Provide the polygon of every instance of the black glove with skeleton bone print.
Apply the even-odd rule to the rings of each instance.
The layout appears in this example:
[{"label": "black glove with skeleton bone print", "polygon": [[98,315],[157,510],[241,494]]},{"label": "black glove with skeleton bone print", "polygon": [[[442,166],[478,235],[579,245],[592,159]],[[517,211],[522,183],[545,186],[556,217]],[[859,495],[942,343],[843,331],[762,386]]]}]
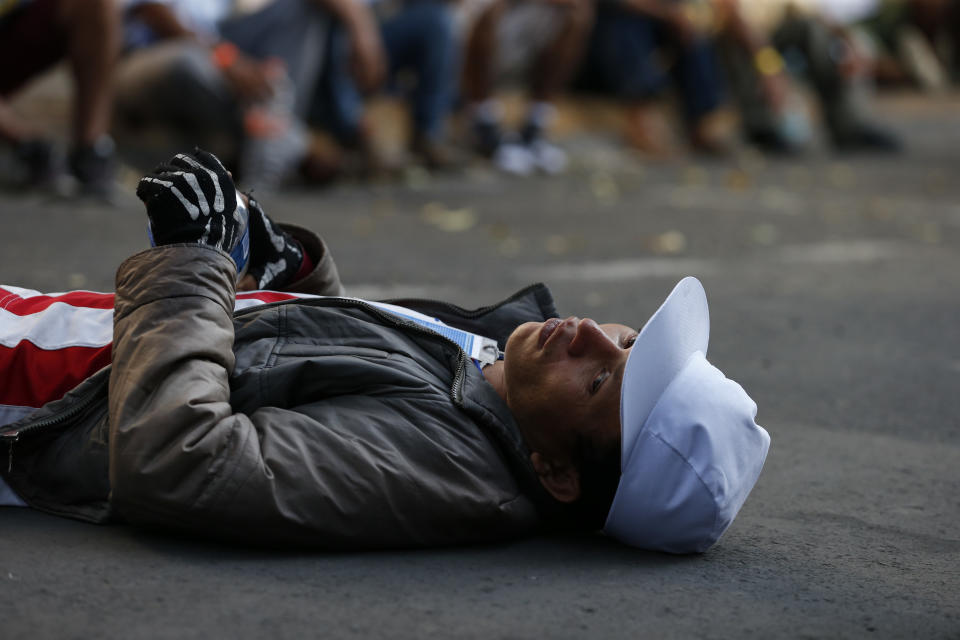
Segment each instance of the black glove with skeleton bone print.
[{"label": "black glove with skeleton bone print", "polygon": [[303,254],[301,246],[291,235],[284,231],[267,216],[260,204],[252,195],[247,194],[250,219],[250,259],[248,274],[254,278],[258,289],[279,289],[290,283],[299,270],[303,261]]},{"label": "black glove with skeleton bone print", "polygon": [[244,226],[243,203],[238,201],[238,194],[231,176],[215,155],[196,148],[192,154],[179,154],[155,168],[153,172],[140,180],[136,193],[146,206],[153,244],[164,245],[176,243],[205,244],[233,253],[240,243]]}]

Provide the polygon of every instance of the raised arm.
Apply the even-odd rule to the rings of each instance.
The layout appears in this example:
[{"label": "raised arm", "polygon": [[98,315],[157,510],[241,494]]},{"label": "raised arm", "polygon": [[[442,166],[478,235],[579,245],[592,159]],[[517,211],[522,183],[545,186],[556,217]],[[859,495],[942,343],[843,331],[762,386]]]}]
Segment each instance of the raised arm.
[{"label": "raised arm", "polygon": [[[254,534],[240,525],[252,523],[271,529],[271,541],[307,539],[311,528],[299,525],[287,502],[296,502],[297,494],[283,487],[284,474],[271,471],[270,453],[277,432],[270,426],[277,418],[277,410],[235,412],[231,405],[229,377],[234,367],[234,337],[233,312],[237,268],[231,255],[240,234],[236,192],[230,176],[214,156],[199,152],[180,155],[141,181],[137,194],[146,204],[156,247],[125,260],[117,272],[114,324],[113,363],[109,386],[111,500],[120,515],[134,523],[184,529],[197,533],[249,539]],[[293,461],[309,466],[307,459]]]}]

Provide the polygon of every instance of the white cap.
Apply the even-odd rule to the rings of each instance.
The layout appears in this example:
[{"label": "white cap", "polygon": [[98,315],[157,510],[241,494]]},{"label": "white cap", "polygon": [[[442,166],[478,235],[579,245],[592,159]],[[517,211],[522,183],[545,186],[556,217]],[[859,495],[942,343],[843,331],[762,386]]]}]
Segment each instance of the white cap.
[{"label": "white cap", "polygon": [[730,525],[758,478],[771,443],[767,432],[755,423],[756,405],[744,390],[706,360],[709,332],[709,313],[704,289],[698,279],[689,276],[680,281],[642,329],[626,362],[621,391],[621,477],[603,532],[631,546],[674,553],[703,552],[713,545]]}]

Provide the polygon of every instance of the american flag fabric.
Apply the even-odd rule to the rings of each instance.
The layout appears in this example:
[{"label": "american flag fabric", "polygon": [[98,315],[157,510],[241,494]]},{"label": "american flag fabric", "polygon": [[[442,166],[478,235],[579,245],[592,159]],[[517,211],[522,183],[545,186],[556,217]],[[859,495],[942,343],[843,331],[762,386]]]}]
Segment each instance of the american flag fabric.
[{"label": "american flag fabric", "polygon": [[[46,403],[59,398],[86,378],[110,363],[113,326],[114,294],[80,291],[47,294],[19,287],[0,285],[0,426],[15,421]],[[235,308],[239,310],[258,305],[296,298],[293,294],[268,291],[238,293]]]}]

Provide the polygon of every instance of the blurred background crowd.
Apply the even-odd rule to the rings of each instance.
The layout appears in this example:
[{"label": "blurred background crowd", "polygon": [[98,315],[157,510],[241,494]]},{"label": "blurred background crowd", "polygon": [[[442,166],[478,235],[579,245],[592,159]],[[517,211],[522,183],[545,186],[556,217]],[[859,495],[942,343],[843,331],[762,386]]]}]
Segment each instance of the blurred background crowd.
[{"label": "blurred background crowd", "polygon": [[[571,96],[605,96],[622,110],[617,133],[623,144],[656,158],[681,151],[720,155],[741,144],[776,154],[803,153],[816,136],[839,152],[898,152],[904,143],[869,117],[869,99],[875,86],[937,92],[960,80],[960,0],[378,0],[0,0],[0,138],[12,163],[2,183],[11,188],[42,188],[68,179],[73,193],[108,196],[115,187],[119,159],[127,145],[155,148],[154,163],[176,150],[197,145],[217,152],[241,182],[267,189],[293,184],[322,186],[337,180],[383,177],[411,165],[434,171],[454,171],[468,163],[485,162],[509,174],[562,173],[568,164],[567,154],[552,134],[559,104]],[[58,65],[72,78],[70,136],[62,140],[15,106],[16,96],[37,78]],[[384,122],[370,106],[385,95],[403,103],[406,122],[401,153],[388,153],[382,143]],[[503,92],[519,95],[508,118]]]}]

